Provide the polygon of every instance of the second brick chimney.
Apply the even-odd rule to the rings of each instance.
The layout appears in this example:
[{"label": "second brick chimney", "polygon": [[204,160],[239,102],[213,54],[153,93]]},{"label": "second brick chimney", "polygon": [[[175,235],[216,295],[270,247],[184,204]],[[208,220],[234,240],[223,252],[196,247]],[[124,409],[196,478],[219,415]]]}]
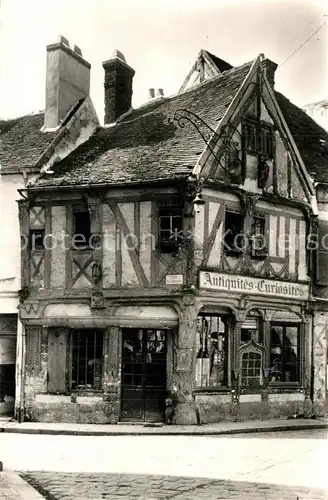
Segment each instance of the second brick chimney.
[{"label": "second brick chimney", "polygon": [[267,78],[272,87],[273,88],[274,88],[275,82],[275,72],[278,66],[277,64],[269,59],[263,59],[262,62],[262,67]]},{"label": "second brick chimney", "polygon": [[133,79],[135,72],[126,62],[124,55],[120,51],[115,50],[112,56],[109,60],[102,62],[105,73],[104,85],[105,99],[105,118],[104,123],[107,124],[115,123],[117,119],[131,108],[133,90],[132,85]]}]

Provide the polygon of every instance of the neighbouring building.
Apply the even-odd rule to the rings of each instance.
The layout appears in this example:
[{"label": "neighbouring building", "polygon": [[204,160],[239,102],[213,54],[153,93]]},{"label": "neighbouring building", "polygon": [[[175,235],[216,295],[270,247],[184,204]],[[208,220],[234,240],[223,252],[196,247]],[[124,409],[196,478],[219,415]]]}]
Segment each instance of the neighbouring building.
[{"label": "neighbouring building", "polygon": [[22,285],[19,311],[23,329],[20,365],[23,369],[20,415],[34,421],[113,423],[120,421],[164,421],[166,397],[173,404],[167,409],[176,424],[203,423],[234,419],[324,415],[326,398],[326,288],[319,278],[327,256],[308,242],[316,239],[327,201],[319,196],[316,182],[327,182],[326,160],[321,141],[328,137],[306,114],[273,88],[276,64],[262,56],[237,68],[202,50],[178,95],[166,98],[160,95],[136,110],[131,107],[134,71],[118,50],[103,65],[105,73],[105,123],[89,139],[53,167],[53,174],[42,173],[30,180],[19,202],[21,237],[30,241],[22,253]]},{"label": "neighbouring building", "polygon": [[[90,64],[83,59],[81,51],[78,47],[71,48],[65,37],[60,37],[58,42],[47,46],[46,100],[44,112],[7,120],[0,121],[0,209],[1,217],[0,262],[0,415],[13,415],[15,395],[18,408],[22,392],[21,382],[22,370],[21,364],[23,331],[18,316],[18,293],[21,288],[20,279],[21,260],[20,251],[20,235],[17,200],[21,197],[21,192],[26,186],[27,181],[38,173],[51,170],[53,164],[63,158],[76,147],[91,136],[98,125],[98,119],[89,96],[90,76]],[[35,262],[35,268],[42,267],[42,263]],[[41,290],[45,285],[41,280],[38,284]],[[18,362],[16,371],[16,349]],[[39,219],[36,214],[36,226]]]}]

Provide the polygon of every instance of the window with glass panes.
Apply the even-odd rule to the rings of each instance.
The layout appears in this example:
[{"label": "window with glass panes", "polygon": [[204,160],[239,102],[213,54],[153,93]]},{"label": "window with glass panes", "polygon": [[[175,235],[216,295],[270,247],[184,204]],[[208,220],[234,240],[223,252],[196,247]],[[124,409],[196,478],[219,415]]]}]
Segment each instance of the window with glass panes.
[{"label": "window with glass panes", "polygon": [[291,382],[300,382],[300,329],[299,325],[285,324],[278,324],[272,323],[271,328],[270,353],[270,371],[269,378],[270,382],[282,382],[286,383]]},{"label": "window with glass panes", "polygon": [[181,239],[182,235],[183,223],[183,215],[181,207],[167,207],[160,209],[159,215],[159,242],[161,245],[170,244],[177,244]]},{"label": "window with glass panes", "polygon": [[95,330],[84,329],[80,330],[72,330],[71,333],[72,355],[71,360],[72,367],[71,374],[71,389],[88,390],[101,390],[102,386],[102,371],[103,349],[103,332],[100,330]]}]

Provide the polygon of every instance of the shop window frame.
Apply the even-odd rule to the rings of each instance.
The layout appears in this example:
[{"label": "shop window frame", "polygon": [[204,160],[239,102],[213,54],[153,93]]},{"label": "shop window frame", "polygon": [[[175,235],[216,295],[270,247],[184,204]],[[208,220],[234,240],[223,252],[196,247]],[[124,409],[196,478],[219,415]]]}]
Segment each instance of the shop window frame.
[{"label": "shop window frame", "polygon": [[[232,319],[227,313],[218,314],[214,313],[202,313],[197,316],[197,321],[203,318],[218,318],[224,319],[225,329],[226,344],[224,347],[225,362],[224,369],[224,380],[221,386],[212,384],[204,385],[197,384],[197,368],[197,359],[202,359],[198,357],[200,348],[200,342],[198,342],[198,333],[197,331],[196,344],[196,375],[194,379],[194,392],[226,392],[231,389],[232,384],[231,381],[231,367],[232,345],[231,343]],[[209,358],[203,358],[210,360],[209,366],[210,372],[208,376],[209,380],[214,379],[211,376],[211,360],[213,355],[213,351],[209,354]],[[210,341],[211,337],[207,340]]]},{"label": "shop window frame", "polygon": [[[270,339],[268,347],[268,375],[269,379],[268,381],[270,386],[295,387],[300,387],[303,383],[303,358],[304,348],[303,344],[304,340],[304,334],[302,337],[302,324],[297,322],[285,322],[275,321],[270,323]],[[271,373],[278,373],[278,370],[273,371],[271,367],[272,333],[273,327],[283,327],[283,338],[285,338],[285,332],[286,328],[297,328],[297,351],[298,349],[297,358],[297,370],[298,380],[279,380],[271,381]],[[286,357],[285,350],[283,350],[283,368],[286,364]],[[280,373],[286,373],[286,369],[284,372]]]}]

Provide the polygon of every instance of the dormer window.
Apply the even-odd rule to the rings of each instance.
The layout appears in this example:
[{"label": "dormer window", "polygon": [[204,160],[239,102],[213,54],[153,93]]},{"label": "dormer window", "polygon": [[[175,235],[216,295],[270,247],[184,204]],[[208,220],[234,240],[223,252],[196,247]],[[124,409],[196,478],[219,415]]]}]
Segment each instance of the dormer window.
[{"label": "dormer window", "polygon": [[251,153],[256,153],[257,151],[257,143],[258,145],[257,136],[258,136],[257,131],[257,125],[255,121],[251,120],[246,120],[243,126],[243,130],[244,146],[246,152]]},{"label": "dormer window", "polygon": [[273,147],[274,142],[273,137],[273,127],[267,124],[261,124],[260,145],[260,151],[263,156],[269,159],[272,159],[274,154]]},{"label": "dormer window", "polygon": [[244,146],[245,152],[255,155],[261,155],[268,159],[273,158],[274,154],[274,135],[273,128],[270,124],[256,121],[257,120],[247,119],[243,125],[243,136]]}]

